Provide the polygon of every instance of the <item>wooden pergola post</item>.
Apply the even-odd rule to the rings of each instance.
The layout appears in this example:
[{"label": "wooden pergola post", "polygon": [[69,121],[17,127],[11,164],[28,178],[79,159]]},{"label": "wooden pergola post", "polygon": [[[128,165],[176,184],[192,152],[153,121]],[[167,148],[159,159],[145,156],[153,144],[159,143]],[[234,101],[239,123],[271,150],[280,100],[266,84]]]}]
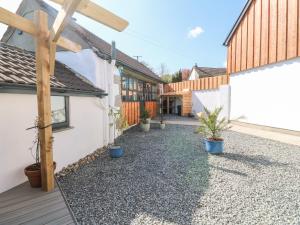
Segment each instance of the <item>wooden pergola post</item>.
[{"label": "wooden pergola post", "polygon": [[54,173],[53,164],[52,135],[52,131],[51,102],[50,77],[50,60],[49,55],[50,47],[49,42],[48,17],[46,13],[40,10],[35,11],[34,20],[36,26],[36,30],[37,34],[35,39],[36,45],[36,50],[35,54],[36,60],[36,71],[37,93],[38,115],[38,124],[39,130],[40,148],[41,170],[42,184],[42,189],[45,191],[50,191],[54,189]]}]

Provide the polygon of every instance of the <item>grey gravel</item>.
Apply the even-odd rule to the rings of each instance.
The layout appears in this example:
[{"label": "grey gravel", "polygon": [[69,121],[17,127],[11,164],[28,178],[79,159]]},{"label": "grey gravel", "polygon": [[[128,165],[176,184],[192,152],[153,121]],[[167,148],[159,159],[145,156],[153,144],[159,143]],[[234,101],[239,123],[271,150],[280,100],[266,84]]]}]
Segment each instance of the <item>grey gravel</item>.
[{"label": "grey gravel", "polygon": [[110,225],[125,224],[135,225],[140,224],[278,224],[300,224],[300,148],[298,147],[230,131],[224,132],[225,144],[225,153],[217,156],[207,154],[203,147],[202,140],[199,135],[194,133],[195,126],[167,125],[165,130],[151,129],[149,133],[141,133],[138,128],[133,128],[123,134],[117,141],[125,150],[125,156],[118,159],[111,159],[106,152],[94,161],[59,179],[72,210],[80,224],[106,224]]}]

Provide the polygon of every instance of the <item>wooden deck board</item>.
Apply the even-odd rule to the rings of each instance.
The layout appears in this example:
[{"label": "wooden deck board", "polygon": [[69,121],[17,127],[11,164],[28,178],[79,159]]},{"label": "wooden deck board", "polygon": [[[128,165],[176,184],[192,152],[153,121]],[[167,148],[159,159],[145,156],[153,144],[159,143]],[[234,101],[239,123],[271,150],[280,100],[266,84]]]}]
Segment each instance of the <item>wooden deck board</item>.
[{"label": "wooden deck board", "polygon": [[28,181],[12,189],[0,194],[0,224],[14,225],[15,224],[32,224],[30,225],[39,224],[76,224],[70,212],[58,187],[56,186],[54,191],[49,193],[43,192],[38,188],[36,189],[30,188]]}]

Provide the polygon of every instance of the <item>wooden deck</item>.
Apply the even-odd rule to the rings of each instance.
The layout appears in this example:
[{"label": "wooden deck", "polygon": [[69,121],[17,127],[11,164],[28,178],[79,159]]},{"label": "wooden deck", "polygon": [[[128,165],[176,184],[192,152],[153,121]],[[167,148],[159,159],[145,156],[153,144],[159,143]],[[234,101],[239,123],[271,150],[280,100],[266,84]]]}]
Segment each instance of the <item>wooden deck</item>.
[{"label": "wooden deck", "polygon": [[64,198],[57,185],[55,186],[55,190],[49,193],[43,192],[38,188],[30,188],[29,184],[30,183],[26,182],[12,189],[0,194],[0,224],[10,225],[15,224],[45,225],[49,225],[60,224],[58,225],[76,224],[71,212],[65,202]]}]

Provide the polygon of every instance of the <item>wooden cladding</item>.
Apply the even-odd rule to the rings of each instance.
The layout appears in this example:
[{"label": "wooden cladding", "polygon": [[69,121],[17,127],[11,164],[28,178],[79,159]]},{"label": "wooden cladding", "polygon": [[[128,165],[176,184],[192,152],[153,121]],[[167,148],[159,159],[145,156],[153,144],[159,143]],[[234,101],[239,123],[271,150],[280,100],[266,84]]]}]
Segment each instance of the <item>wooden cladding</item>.
[{"label": "wooden cladding", "polygon": [[224,85],[229,83],[229,77],[226,75],[221,75],[223,76],[219,76],[202,78],[195,80],[186,81],[174,83],[165,84],[164,87],[164,93],[171,92],[180,92],[186,90],[192,91],[199,90],[215,89],[219,88],[220,85]]},{"label": "wooden cladding", "polygon": [[140,102],[122,102],[122,112],[127,121],[129,126],[139,123],[140,113]]},{"label": "wooden cladding", "polygon": [[[122,101],[122,112],[127,121],[129,126],[139,123],[140,117],[141,104],[144,104],[141,102],[137,102],[139,101],[133,102],[135,101],[129,102]],[[151,117],[152,118],[156,117],[157,113],[157,102],[155,101],[146,101],[145,104],[145,108],[149,113]]]},{"label": "wooden cladding", "polygon": [[237,27],[228,44],[227,72],[228,74],[237,72],[289,59],[300,56],[300,4],[300,0],[253,0],[247,11]]},{"label": "wooden cladding", "polygon": [[156,117],[157,113],[157,102],[155,101],[149,101],[145,102],[145,108],[149,113],[151,118],[152,118]]}]

